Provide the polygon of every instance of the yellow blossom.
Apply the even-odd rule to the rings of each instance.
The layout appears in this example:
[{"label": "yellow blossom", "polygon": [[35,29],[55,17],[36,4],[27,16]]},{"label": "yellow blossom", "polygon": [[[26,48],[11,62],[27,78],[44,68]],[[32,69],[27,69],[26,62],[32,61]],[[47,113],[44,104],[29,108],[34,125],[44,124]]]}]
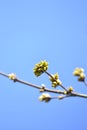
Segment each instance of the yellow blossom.
[{"label": "yellow blossom", "polygon": [[51,97],[48,93],[44,93],[40,96],[39,97],[40,102],[41,101],[45,101],[46,102],[50,101]]},{"label": "yellow blossom", "polygon": [[41,61],[37,64],[35,66],[33,70],[35,75],[38,77],[39,76],[43,73],[48,69],[48,62],[44,60],[45,61]]},{"label": "yellow blossom", "polygon": [[63,83],[59,80],[59,76],[57,72],[56,74],[53,75],[53,74],[49,77],[51,78],[49,78],[52,83],[52,87],[56,88],[58,86],[62,84]]},{"label": "yellow blossom", "polygon": [[73,87],[71,85],[68,89],[69,92],[72,92],[73,91]]},{"label": "yellow blossom", "polygon": [[67,91],[64,91],[65,96],[67,93]]},{"label": "yellow blossom", "polygon": [[82,68],[76,68],[73,73],[74,76],[80,76],[81,73],[84,73],[84,69]]},{"label": "yellow blossom", "polygon": [[85,74],[83,73],[81,73],[78,79],[78,81],[84,81],[85,79]]},{"label": "yellow blossom", "polygon": [[84,69],[82,68],[76,68],[73,73],[75,76],[79,76],[78,79],[78,81],[84,81],[85,80],[85,76]]},{"label": "yellow blossom", "polygon": [[13,73],[9,74],[8,75],[9,79],[14,80],[16,79],[16,75]]}]

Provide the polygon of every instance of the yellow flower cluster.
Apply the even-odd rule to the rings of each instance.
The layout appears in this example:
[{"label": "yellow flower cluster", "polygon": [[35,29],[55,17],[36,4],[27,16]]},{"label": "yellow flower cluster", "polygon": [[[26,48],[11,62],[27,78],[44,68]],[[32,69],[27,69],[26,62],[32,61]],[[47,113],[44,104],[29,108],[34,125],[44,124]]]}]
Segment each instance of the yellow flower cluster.
[{"label": "yellow flower cluster", "polygon": [[51,100],[51,96],[47,93],[43,93],[39,98],[40,102],[41,101],[49,102]]},{"label": "yellow flower cluster", "polygon": [[39,76],[43,73],[48,69],[48,62],[46,61],[42,61],[37,64],[35,66],[33,70],[35,75],[38,77]]},{"label": "yellow flower cluster", "polygon": [[68,91],[64,91],[64,93],[65,95],[71,93],[73,91],[73,87],[71,86],[66,90]]},{"label": "yellow flower cluster", "polygon": [[72,92],[73,91],[73,87],[71,85],[68,89],[69,92]]},{"label": "yellow flower cluster", "polygon": [[16,75],[13,73],[9,74],[8,73],[8,78],[12,80],[15,80],[16,79]]},{"label": "yellow flower cluster", "polygon": [[52,87],[56,88],[58,86],[62,84],[63,83],[59,80],[59,76],[57,72],[56,74],[53,75],[49,78],[52,83]]},{"label": "yellow flower cluster", "polygon": [[84,81],[85,77],[84,70],[83,68],[76,68],[73,73],[74,76],[78,76],[78,81]]}]

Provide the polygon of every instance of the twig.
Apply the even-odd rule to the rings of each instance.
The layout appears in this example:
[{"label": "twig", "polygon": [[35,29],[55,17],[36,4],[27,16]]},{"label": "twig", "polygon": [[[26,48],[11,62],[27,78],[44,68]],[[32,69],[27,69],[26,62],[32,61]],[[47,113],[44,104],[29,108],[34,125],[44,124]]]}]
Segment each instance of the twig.
[{"label": "twig", "polygon": [[83,94],[75,92],[71,92],[70,96],[74,96],[79,97],[87,98],[87,94]]},{"label": "twig", "polygon": [[87,82],[85,78],[84,83],[87,87]]},{"label": "twig", "polygon": [[[34,88],[39,89],[39,90],[42,89],[42,85],[41,87],[37,85],[27,82],[23,80],[21,80],[16,77],[16,79],[12,81],[17,82],[18,82],[22,84],[24,84],[28,86],[30,86]],[[52,90],[45,87],[44,86],[44,91],[58,94],[64,94],[64,92],[60,90]],[[8,78],[9,78],[9,75],[2,72],[0,72],[0,75],[4,76]]]}]

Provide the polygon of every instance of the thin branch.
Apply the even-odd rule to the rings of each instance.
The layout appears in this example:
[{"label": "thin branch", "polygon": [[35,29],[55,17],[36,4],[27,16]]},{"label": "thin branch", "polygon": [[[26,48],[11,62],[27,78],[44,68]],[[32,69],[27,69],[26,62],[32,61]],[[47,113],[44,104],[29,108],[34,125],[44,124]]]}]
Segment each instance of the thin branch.
[{"label": "thin branch", "polygon": [[84,83],[87,87],[87,82],[85,78]]},{"label": "thin branch", "polygon": [[0,72],[0,75],[2,75],[8,78],[9,78],[8,74],[3,73],[5,72]]},{"label": "thin branch", "polygon": [[[24,84],[28,86],[30,86],[37,89],[41,90],[42,88],[42,86],[40,86],[27,82],[23,80],[21,80],[16,77],[16,79],[12,81],[17,82],[18,82],[22,84]],[[45,87],[44,86],[44,91],[58,94],[64,94],[64,92],[60,90],[52,90]],[[9,75],[2,72],[0,72],[0,75],[4,76],[8,78],[9,78]]]},{"label": "thin branch", "polygon": [[78,97],[87,98],[87,95],[86,94],[82,94],[74,92],[71,92],[71,93],[64,95],[59,96],[58,98],[61,99],[72,97]]},{"label": "thin branch", "polygon": [[[16,81],[16,82],[20,82],[19,83],[27,85],[40,90],[41,89],[43,88],[43,87],[41,87],[37,85],[24,81],[17,78]],[[48,92],[50,92],[60,94],[64,94],[64,92],[59,90],[52,90],[44,87],[44,92],[45,91]]]},{"label": "thin branch", "polygon": [[71,92],[70,96],[75,96],[80,97],[87,98],[87,94],[83,94],[75,92]]},{"label": "thin branch", "polygon": [[87,95],[85,94],[83,94],[75,92],[72,92],[66,95],[61,95],[61,98],[59,99],[62,99],[70,97],[78,97],[87,98]]}]

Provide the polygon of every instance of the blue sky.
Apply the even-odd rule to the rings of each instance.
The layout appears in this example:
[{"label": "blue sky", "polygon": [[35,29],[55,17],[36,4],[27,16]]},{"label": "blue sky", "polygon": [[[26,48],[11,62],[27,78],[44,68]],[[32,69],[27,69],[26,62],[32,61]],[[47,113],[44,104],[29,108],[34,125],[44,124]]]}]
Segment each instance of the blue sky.
[{"label": "blue sky", "polygon": [[[49,81],[47,76],[43,74],[40,78],[36,78],[33,73],[33,68],[35,64],[41,60],[47,60],[49,63],[49,72],[54,73],[58,72],[63,83],[66,87],[73,86],[76,91],[84,93],[87,93],[87,87],[82,83],[78,83],[76,77],[72,77],[72,73],[75,67],[83,67],[87,74],[87,63],[86,59],[87,51],[87,1],[85,0],[50,0],[17,0],[13,1],[9,0],[0,1],[0,71],[8,73],[12,73],[12,72],[16,73],[19,78],[30,82],[35,84],[40,85],[44,83],[48,88],[51,88],[51,85]],[[8,79],[4,77],[0,76],[0,129],[3,130],[30,130],[28,129],[35,130],[48,130],[46,129],[65,130],[69,129],[72,130],[87,130],[87,110],[86,99],[78,98],[68,98],[60,101],[55,99],[47,104],[38,102],[38,98],[40,94],[37,90],[18,83],[14,83]]]}]

